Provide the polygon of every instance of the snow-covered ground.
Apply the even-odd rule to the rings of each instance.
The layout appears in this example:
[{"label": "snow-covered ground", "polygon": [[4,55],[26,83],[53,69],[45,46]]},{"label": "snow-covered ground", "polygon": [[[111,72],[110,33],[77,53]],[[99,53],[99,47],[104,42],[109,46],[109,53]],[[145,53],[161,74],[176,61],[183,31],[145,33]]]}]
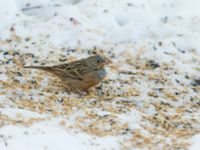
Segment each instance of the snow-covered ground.
[{"label": "snow-covered ground", "polygon": [[[198,150],[200,145],[200,49],[200,0],[76,0],[0,0],[0,108],[0,150],[103,150],[170,149],[183,149]],[[62,84],[57,78],[38,70],[23,69],[20,61],[27,65],[47,65],[64,63],[89,56],[95,53],[102,53],[114,62],[106,68],[108,73],[107,78],[99,85],[93,88],[88,96],[67,92]]]}]

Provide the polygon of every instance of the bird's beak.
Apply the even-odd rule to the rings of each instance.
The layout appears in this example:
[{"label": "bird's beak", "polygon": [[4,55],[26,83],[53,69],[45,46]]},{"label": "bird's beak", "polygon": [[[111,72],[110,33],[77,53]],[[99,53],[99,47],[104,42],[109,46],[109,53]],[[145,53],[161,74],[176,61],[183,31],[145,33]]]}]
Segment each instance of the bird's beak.
[{"label": "bird's beak", "polygon": [[106,65],[107,64],[113,63],[112,62],[110,59],[106,58],[105,61]]},{"label": "bird's beak", "polygon": [[113,62],[109,59],[107,58],[105,58],[105,61],[101,63],[101,67],[105,67],[104,66],[109,64]]}]

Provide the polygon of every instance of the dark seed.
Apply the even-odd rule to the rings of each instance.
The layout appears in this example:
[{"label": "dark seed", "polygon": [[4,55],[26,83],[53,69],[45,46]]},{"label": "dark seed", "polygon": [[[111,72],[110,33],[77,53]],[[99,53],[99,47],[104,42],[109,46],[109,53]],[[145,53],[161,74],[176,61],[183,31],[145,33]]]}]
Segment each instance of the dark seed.
[{"label": "dark seed", "polygon": [[160,67],[160,65],[153,60],[149,60],[146,65],[146,67],[151,68],[149,69],[154,69]]},{"label": "dark seed", "polygon": [[4,52],[3,55],[8,55],[9,53],[8,52]]},{"label": "dark seed", "polygon": [[133,6],[133,4],[131,3],[127,3],[127,6]]},{"label": "dark seed", "polygon": [[32,84],[36,84],[37,83],[36,80],[31,80],[31,81]]},{"label": "dark seed", "polygon": [[5,40],[9,43],[13,41],[10,39]]},{"label": "dark seed", "polygon": [[187,53],[183,50],[179,49],[177,50],[180,51],[182,53]]},{"label": "dark seed", "polygon": [[23,75],[19,72],[17,72],[18,77],[19,76],[21,76]]},{"label": "dark seed", "polygon": [[95,89],[102,90],[102,87],[100,86]]},{"label": "dark seed", "polygon": [[195,79],[191,84],[192,86],[196,86],[200,85],[200,79]]},{"label": "dark seed", "polygon": [[159,46],[162,46],[162,42],[160,41],[158,42]]},{"label": "dark seed", "polygon": [[176,79],[174,80],[178,83],[180,83],[180,81]]},{"label": "dark seed", "polygon": [[174,93],[177,95],[179,95],[179,93],[177,92]]},{"label": "dark seed", "polygon": [[20,55],[20,53],[19,52],[15,52],[14,51],[13,56]]},{"label": "dark seed", "polygon": [[29,38],[25,38],[25,42],[26,40],[27,42],[31,39]]},{"label": "dark seed", "polygon": [[188,75],[185,75],[186,80],[187,79],[190,79]]}]

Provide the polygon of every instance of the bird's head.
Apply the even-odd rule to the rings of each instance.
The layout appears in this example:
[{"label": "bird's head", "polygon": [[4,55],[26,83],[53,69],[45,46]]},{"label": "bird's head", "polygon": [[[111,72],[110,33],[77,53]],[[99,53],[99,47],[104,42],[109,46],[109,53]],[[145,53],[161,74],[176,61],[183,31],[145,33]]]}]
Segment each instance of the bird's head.
[{"label": "bird's head", "polygon": [[95,55],[93,56],[92,56],[88,58],[87,57],[87,61],[88,65],[89,65],[96,68],[101,69],[106,65],[112,62],[107,58],[105,56]]}]

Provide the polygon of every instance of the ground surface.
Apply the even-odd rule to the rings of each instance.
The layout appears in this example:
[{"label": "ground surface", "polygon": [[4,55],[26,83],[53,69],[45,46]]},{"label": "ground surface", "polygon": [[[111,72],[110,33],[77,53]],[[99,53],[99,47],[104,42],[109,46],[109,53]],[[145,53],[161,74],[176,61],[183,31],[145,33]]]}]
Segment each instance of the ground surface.
[{"label": "ground surface", "polygon": [[[67,150],[93,150],[154,149],[185,149],[198,150],[200,137],[200,72],[200,21],[199,0],[183,0],[104,0],[48,0],[44,1],[36,0],[29,2],[25,0],[0,0],[0,16],[1,20],[0,29],[0,126],[0,150]],[[96,52],[101,53],[112,59],[113,63],[106,68],[108,73],[107,78],[99,85],[93,88],[89,95],[82,95],[66,91],[61,81],[47,73],[36,70],[24,70],[20,62],[23,57],[23,63],[27,65],[49,65],[58,64],[90,56]]]}]

